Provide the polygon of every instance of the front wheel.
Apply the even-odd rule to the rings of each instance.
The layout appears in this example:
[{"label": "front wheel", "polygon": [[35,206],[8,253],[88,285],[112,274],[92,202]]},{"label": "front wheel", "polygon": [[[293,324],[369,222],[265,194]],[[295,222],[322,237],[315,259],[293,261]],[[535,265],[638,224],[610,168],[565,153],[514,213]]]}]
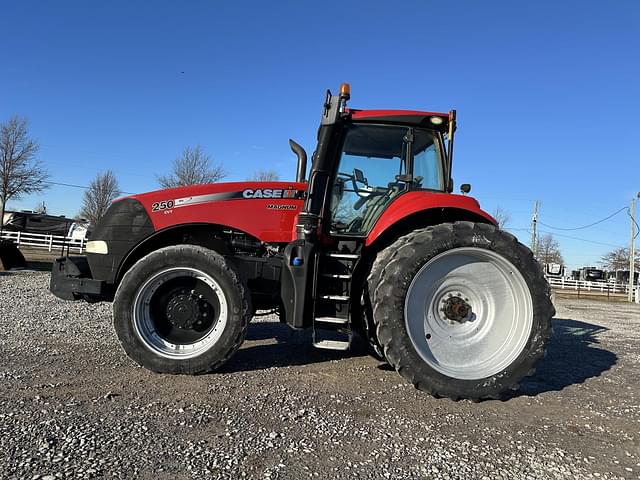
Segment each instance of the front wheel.
[{"label": "front wheel", "polygon": [[126,353],[139,364],[151,370],[161,373],[179,373],[196,374],[214,370],[226,362],[241,345],[246,335],[251,311],[248,294],[233,267],[221,255],[202,247],[190,245],[179,245],[160,249],[142,258],[125,275],[117,290],[113,307],[115,330]]},{"label": "front wheel", "polygon": [[550,320],[554,314],[548,285],[530,251],[511,235],[490,225],[467,222],[455,222],[421,229],[401,238],[379,253],[367,283],[378,340],[383,347],[386,358],[400,373],[418,388],[439,396],[474,399],[497,398],[506,390],[518,388],[518,382],[524,377],[533,373],[536,362],[544,355],[545,346],[551,332]]}]

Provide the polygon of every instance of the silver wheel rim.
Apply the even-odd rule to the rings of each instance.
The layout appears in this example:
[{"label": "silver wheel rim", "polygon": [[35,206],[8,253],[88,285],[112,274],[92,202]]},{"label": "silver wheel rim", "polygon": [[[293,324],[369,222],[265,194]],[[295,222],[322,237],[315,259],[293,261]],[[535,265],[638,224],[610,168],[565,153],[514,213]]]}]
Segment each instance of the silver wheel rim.
[{"label": "silver wheel rim", "polygon": [[[405,301],[405,324],[413,346],[422,359],[431,367],[444,375],[461,380],[477,380],[497,374],[505,369],[515,361],[525,348],[531,333],[533,322],[533,308],[531,294],[524,278],[514,265],[501,255],[489,250],[464,246],[441,253],[422,266],[409,286]],[[471,308],[467,312],[462,304]]]},{"label": "silver wheel rim", "polygon": [[[135,297],[133,308],[133,322],[135,331],[138,337],[149,350],[163,357],[175,359],[189,359],[200,355],[211,348],[220,339],[228,321],[228,305],[225,295],[218,283],[209,275],[195,268],[183,267],[177,267],[161,271],[145,281],[138,290]],[[178,343],[167,339],[160,331],[152,313],[151,302],[158,289],[172,279],[177,279],[182,277],[196,279],[208,287],[215,296],[219,307],[216,317],[211,326],[202,336],[195,341],[187,343]]]}]

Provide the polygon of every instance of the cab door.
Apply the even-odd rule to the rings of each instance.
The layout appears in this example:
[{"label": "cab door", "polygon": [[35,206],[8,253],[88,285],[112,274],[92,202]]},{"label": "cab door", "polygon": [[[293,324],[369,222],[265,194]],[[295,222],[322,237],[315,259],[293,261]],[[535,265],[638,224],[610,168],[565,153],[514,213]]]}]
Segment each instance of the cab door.
[{"label": "cab door", "polygon": [[406,191],[416,189],[443,190],[442,171],[442,163],[437,134],[428,130],[402,126],[362,124],[354,124],[348,127],[341,152],[338,168],[331,193],[329,217],[330,233],[335,235],[366,236],[388,205]]}]

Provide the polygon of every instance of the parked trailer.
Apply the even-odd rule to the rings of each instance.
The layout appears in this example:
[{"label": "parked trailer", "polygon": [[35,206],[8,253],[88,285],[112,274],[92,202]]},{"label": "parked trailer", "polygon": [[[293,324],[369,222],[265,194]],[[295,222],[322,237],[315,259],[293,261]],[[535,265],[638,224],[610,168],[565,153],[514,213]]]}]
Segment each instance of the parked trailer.
[{"label": "parked trailer", "polygon": [[565,266],[557,263],[550,263],[545,265],[545,275],[548,277],[552,277],[557,278],[564,277],[565,273]]},{"label": "parked trailer", "polygon": [[5,212],[3,230],[8,231],[61,236],[66,236],[75,220],[62,216],[56,216],[36,213],[34,212]]},{"label": "parked trailer", "polygon": [[595,267],[584,267],[579,270],[579,280],[593,282],[603,282],[606,280],[604,271]]}]

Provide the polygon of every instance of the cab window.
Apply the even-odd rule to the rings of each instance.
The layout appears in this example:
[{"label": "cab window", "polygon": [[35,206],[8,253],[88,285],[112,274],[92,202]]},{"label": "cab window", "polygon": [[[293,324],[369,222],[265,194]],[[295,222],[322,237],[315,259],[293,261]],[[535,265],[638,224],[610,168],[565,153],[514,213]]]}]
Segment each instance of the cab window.
[{"label": "cab window", "polygon": [[[442,171],[436,138],[434,134],[428,131],[399,126],[361,125],[349,126],[343,145],[338,171],[333,186],[331,200],[331,230],[336,233],[353,234],[366,234],[371,229],[386,207],[399,195],[410,188],[442,189]],[[413,133],[414,175],[406,170],[412,165],[407,156],[411,133]]]}]

